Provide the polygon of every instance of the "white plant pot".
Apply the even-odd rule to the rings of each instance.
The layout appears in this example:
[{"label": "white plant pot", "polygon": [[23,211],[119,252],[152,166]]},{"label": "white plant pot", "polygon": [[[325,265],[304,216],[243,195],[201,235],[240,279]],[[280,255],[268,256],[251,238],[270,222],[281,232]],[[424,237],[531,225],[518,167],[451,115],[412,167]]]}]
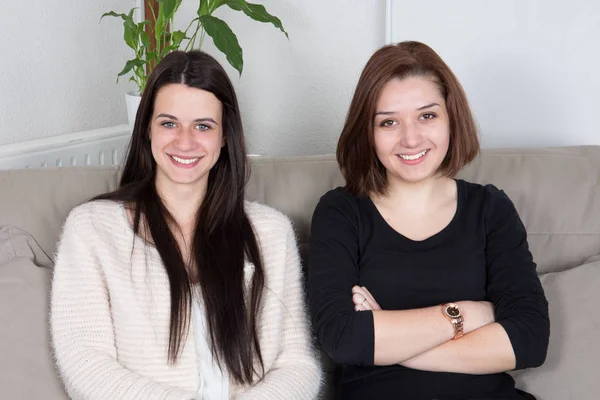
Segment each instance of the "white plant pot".
[{"label": "white plant pot", "polygon": [[132,133],[135,121],[137,111],[141,100],[141,96],[136,92],[127,92],[125,95],[129,127]]}]

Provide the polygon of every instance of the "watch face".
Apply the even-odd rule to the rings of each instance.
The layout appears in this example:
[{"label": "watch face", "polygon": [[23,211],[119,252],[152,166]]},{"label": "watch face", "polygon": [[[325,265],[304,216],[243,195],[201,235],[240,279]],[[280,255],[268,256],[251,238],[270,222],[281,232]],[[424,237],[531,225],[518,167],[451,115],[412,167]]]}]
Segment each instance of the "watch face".
[{"label": "watch face", "polygon": [[448,316],[452,318],[456,318],[460,316],[460,310],[455,306],[449,306],[446,308],[446,312]]}]

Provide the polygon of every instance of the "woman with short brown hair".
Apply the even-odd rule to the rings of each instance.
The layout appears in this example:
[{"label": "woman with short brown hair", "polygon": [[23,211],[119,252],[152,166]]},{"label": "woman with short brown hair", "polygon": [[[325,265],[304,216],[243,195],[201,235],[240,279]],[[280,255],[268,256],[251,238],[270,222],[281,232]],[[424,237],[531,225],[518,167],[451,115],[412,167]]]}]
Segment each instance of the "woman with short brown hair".
[{"label": "woman with short brown hair", "polygon": [[309,302],[318,339],[331,358],[344,366],[341,385],[343,399],[492,399],[530,399],[534,396],[518,390],[506,371],[539,366],[544,362],[549,338],[548,307],[527,242],[527,234],[511,200],[493,185],[481,185],[454,178],[457,172],[475,158],[479,151],[477,130],[462,86],[447,65],[430,47],[415,41],[382,47],[369,60],[360,77],[338,145],[337,159],[347,184],[322,196],[313,216],[308,278]]}]

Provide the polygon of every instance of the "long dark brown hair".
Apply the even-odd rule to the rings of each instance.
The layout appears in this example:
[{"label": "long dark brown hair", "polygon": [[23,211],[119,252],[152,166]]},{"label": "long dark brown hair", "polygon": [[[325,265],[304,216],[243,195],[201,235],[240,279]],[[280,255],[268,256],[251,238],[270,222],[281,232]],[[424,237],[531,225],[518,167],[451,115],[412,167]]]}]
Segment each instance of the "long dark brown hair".
[{"label": "long dark brown hair", "polygon": [[[257,317],[261,304],[265,278],[258,242],[244,207],[244,191],[249,173],[249,169],[239,107],[233,87],[223,68],[214,58],[200,51],[183,52],[177,51],[165,57],[151,74],[141,99],[121,179],[117,190],[95,198],[122,202],[132,210],[134,230],[140,236],[149,237],[159,252],[169,278],[171,303],[168,360],[174,365],[181,353],[190,325],[193,282],[171,227],[176,226],[174,219],[157,193],[155,185],[156,165],[152,155],[149,134],[156,94],[164,85],[181,84],[211,92],[222,103],[225,146],[209,175],[206,195],[198,211],[190,256],[195,262],[197,280],[205,305],[212,352],[221,366],[223,362],[230,376],[238,383],[251,383],[255,371],[253,360],[256,356],[264,375],[264,367],[257,333]],[[245,289],[244,262],[246,257],[255,267],[248,294]],[[140,230],[148,232],[140,235]]]},{"label": "long dark brown hair", "polygon": [[402,79],[415,76],[429,78],[436,84],[446,102],[449,119],[450,143],[448,151],[440,167],[438,172],[446,176],[452,177],[463,167],[474,159],[479,152],[479,140],[476,125],[463,88],[459,81],[449,67],[433,49],[423,43],[412,41],[407,41],[385,46],[375,52],[368,61],[360,76],[337,147],[337,160],[346,181],[346,186],[349,191],[357,195],[366,195],[372,192],[383,194],[387,186],[385,168],[378,159],[375,151],[373,127],[377,103],[385,84],[394,78]]}]

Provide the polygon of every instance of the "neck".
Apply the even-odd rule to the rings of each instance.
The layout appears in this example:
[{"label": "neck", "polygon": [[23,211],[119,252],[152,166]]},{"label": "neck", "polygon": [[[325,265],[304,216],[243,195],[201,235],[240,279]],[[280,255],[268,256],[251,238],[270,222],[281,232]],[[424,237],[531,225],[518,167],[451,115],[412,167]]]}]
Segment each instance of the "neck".
[{"label": "neck", "polygon": [[441,194],[445,189],[450,179],[446,177],[435,176],[424,180],[416,182],[409,182],[397,179],[388,178],[388,185],[386,194],[377,196],[377,200],[382,203],[390,202],[396,205],[402,205],[414,210],[427,209],[439,199]]},{"label": "neck", "polygon": [[186,184],[176,184],[170,181],[166,182],[157,178],[156,183],[156,189],[160,198],[163,200],[167,209],[171,214],[181,229],[185,231],[194,226],[198,210],[201,205],[206,193],[207,181],[196,184],[184,185]]}]

